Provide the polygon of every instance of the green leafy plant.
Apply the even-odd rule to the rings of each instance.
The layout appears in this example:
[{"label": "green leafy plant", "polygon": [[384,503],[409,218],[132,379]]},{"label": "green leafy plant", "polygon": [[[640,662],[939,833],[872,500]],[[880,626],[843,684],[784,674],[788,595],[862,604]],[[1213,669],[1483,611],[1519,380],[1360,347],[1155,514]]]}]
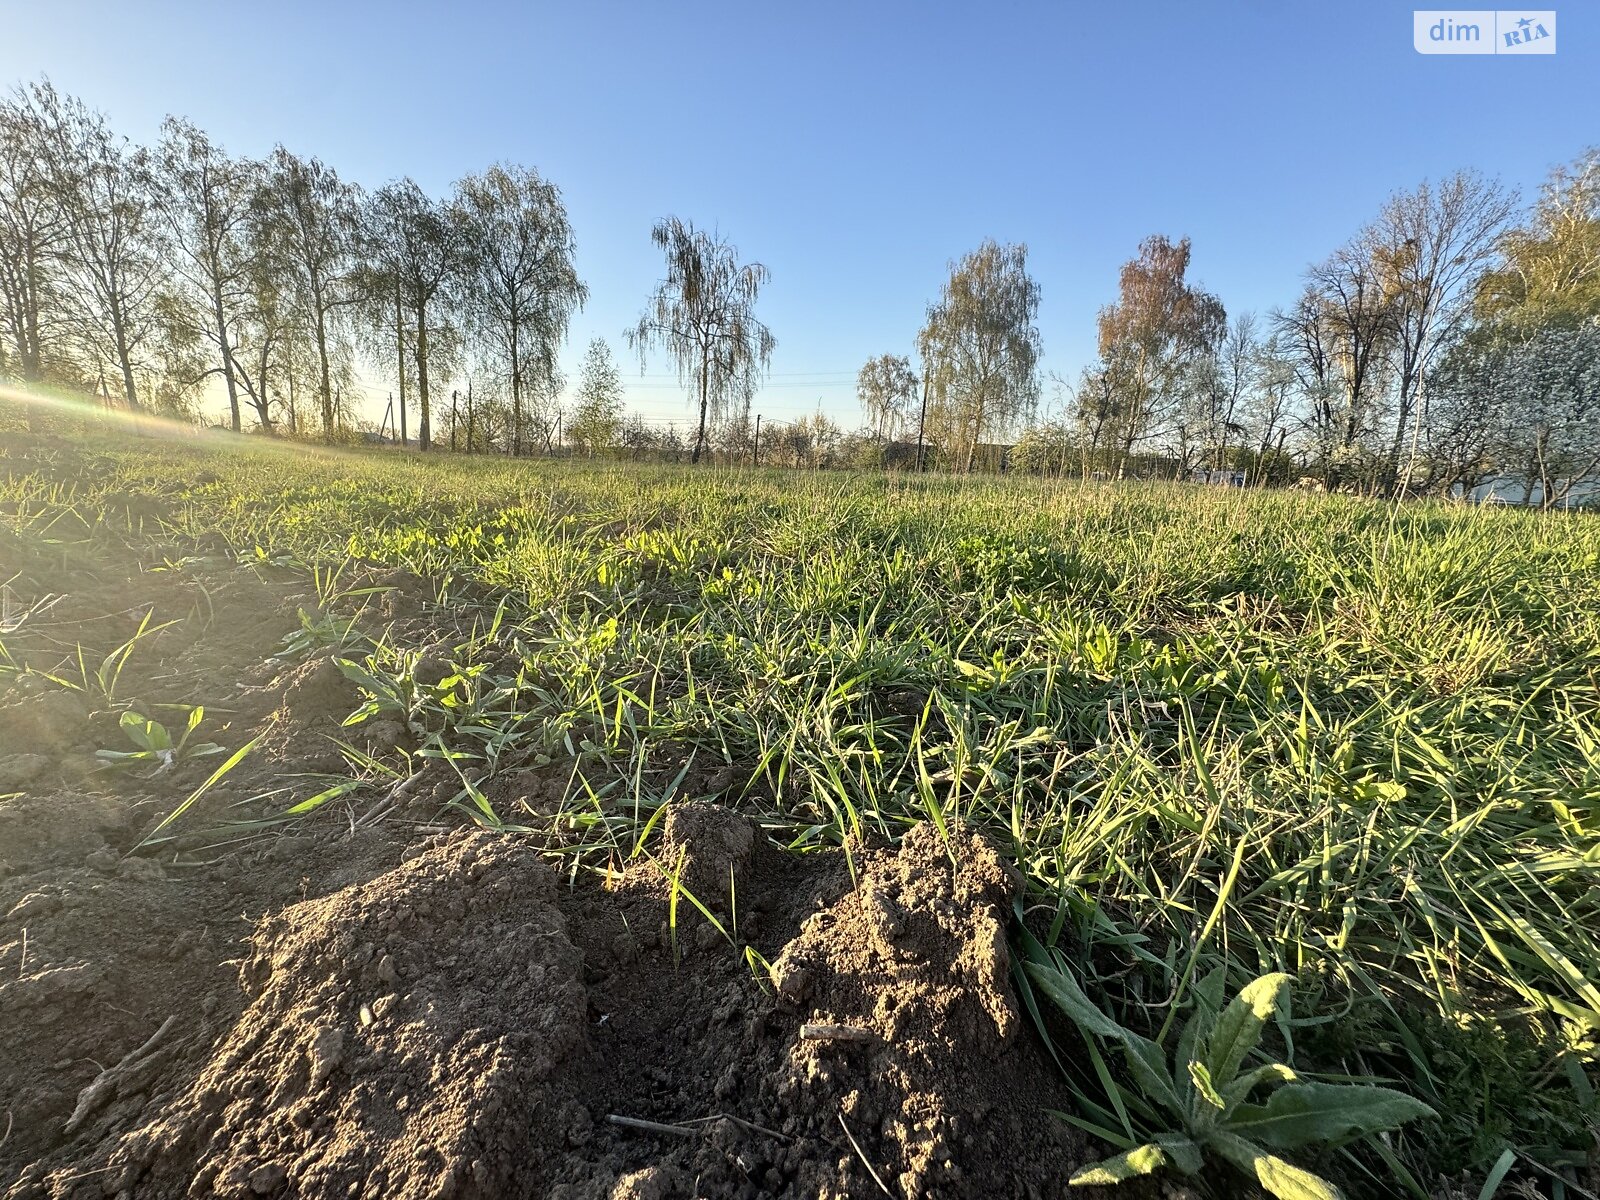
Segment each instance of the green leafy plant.
[{"label": "green leafy plant", "polygon": [[147,611],[134,635],[105,655],[97,665],[91,666],[81,644],[76,648],[75,658],[77,678],[70,678],[64,674],[41,671],[29,671],[57,685],[108,705],[116,704],[116,694],[122,673],[133,650],[143,638],[155,634],[177,623],[172,620],[151,626],[154,609]]},{"label": "green leafy plant", "polygon": [[196,706],[189,710],[186,726],[175,740],[163,724],[134,711],[122,712],[119,722],[121,730],[136,749],[131,751],[100,749],[95,756],[109,768],[123,768],[144,765],[154,766],[158,772],[168,770],[181,761],[223,753],[225,748],[213,742],[190,744],[190,737],[204,718],[204,707]]},{"label": "green leafy plant", "polygon": [[[1075,1185],[1108,1185],[1170,1167],[1190,1176],[1200,1172],[1209,1153],[1254,1176],[1268,1192],[1285,1200],[1337,1200],[1342,1195],[1334,1184],[1281,1158],[1277,1153],[1319,1145],[1338,1146],[1436,1113],[1407,1094],[1378,1086],[1304,1082],[1286,1064],[1270,1062],[1246,1068],[1268,1023],[1288,1019],[1290,977],[1282,972],[1265,975],[1245,986],[1224,1009],[1221,1004],[1226,968],[1212,970],[1195,988],[1196,1002],[1169,1061],[1163,1046],[1120,1025],[1091,1002],[1071,974],[1057,965],[1031,960],[1024,968],[1031,979],[1080,1029],[1121,1047],[1133,1083],[1150,1106],[1170,1119],[1171,1127],[1154,1133],[1147,1141],[1079,1171],[1070,1182]],[[1252,1093],[1272,1088],[1264,1103],[1251,1103]]]},{"label": "green leafy plant", "polygon": [[318,611],[314,614],[302,607],[297,610],[299,627],[285,636],[280,643],[281,648],[273,657],[280,660],[294,660],[306,658],[316,651],[331,647],[342,650],[361,641],[363,636],[358,629],[356,617],[341,618]]},{"label": "green leafy plant", "polygon": [[252,751],[260,739],[259,735],[235,751],[198,787],[193,791],[170,813],[136,844],[130,853],[136,853],[148,846],[169,840],[171,835],[163,836],[167,830],[188,812],[222,779]]}]

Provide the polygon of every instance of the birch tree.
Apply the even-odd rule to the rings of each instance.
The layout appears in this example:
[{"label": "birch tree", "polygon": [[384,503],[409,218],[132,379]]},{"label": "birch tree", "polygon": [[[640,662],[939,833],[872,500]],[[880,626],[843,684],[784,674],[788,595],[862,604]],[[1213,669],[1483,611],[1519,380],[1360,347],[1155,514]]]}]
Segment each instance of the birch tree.
[{"label": "birch tree", "polygon": [[721,419],[731,409],[748,404],[770,364],[777,343],[767,326],[754,316],[754,306],[771,273],[760,263],[740,264],[736,249],[721,237],[703,231],[676,217],[668,217],[652,228],[652,241],[665,257],[667,270],[636,324],[624,333],[631,347],[638,351],[642,372],[651,348],[663,349],[675,362],[681,382],[689,391],[698,410],[697,434],[690,462],[697,465],[706,449],[708,422]]},{"label": "birch tree", "polygon": [[1033,413],[1041,389],[1037,367],[1042,345],[1036,321],[1040,297],[1039,284],[1027,273],[1025,244],[1002,245],[991,239],[952,264],[938,301],[930,306],[919,340],[919,351],[937,409],[967,472],[972,471],[978,446],[983,439],[1011,429]]},{"label": "birch tree", "polygon": [[1407,441],[1415,448],[1423,415],[1425,376],[1440,347],[1456,333],[1470,313],[1478,280],[1488,266],[1516,203],[1516,195],[1473,171],[1458,171],[1435,184],[1424,182],[1416,190],[1392,194],[1365,235],[1373,262],[1381,275],[1391,316],[1394,376],[1393,428],[1384,466],[1383,486],[1389,491],[1405,487],[1410,468],[1401,464]]},{"label": "birch tree", "polygon": [[[27,384],[43,381],[51,355],[59,353],[61,290],[66,231],[62,210],[51,192],[51,178],[44,152],[42,122],[29,93],[20,88],[0,104],[0,327],[10,348],[13,368]],[[30,422],[35,411],[29,406]]]},{"label": "birch tree", "polygon": [[331,441],[338,413],[336,381],[345,352],[336,342],[344,312],[361,297],[357,287],[361,234],[359,189],[341,180],[335,171],[315,158],[303,159],[280,147],[275,150],[253,208],[256,236],[272,268],[294,296],[294,306],[307,323],[316,361],[316,383],[323,437]]},{"label": "birch tree", "polygon": [[503,366],[510,390],[510,452],[522,454],[525,410],[531,386],[542,396],[552,394],[557,377],[557,356],[575,310],[587,300],[588,290],[574,267],[575,239],[558,189],[530,168],[496,165],[480,175],[469,175],[458,183],[455,202],[464,238],[464,288],[469,316],[478,338]]},{"label": "birch tree", "polygon": [[162,138],[150,157],[153,193],[162,231],[161,244],[190,304],[202,316],[194,323],[217,356],[217,369],[224,381],[232,430],[241,430],[240,388],[234,358],[234,320],[246,293],[251,272],[248,232],[251,205],[260,176],[255,164],[230,158],[209,136],[188,121],[170,117],[162,125]]},{"label": "birch tree", "polygon": [[859,371],[857,381],[857,396],[875,439],[884,443],[894,438],[904,424],[912,418],[918,397],[919,379],[912,369],[909,357],[883,354],[868,361]]},{"label": "birch tree", "polygon": [[1176,243],[1157,234],[1140,244],[1138,256],[1122,266],[1118,300],[1100,311],[1097,322],[1099,352],[1110,386],[1114,389],[1120,425],[1118,476],[1125,472],[1127,459],[1139,444],[1169,432],[1174,424],[1189,369],[1216,348],[1225,328],[1226,314],[1220,299],[1186,280],[1192,249],[1187,237]]},{"label": "birch tree", "polygon": [[1485,321],[1510,321],[1528,329],[1554,324],[1570,329],[1593,317],[1600,317],[1600,146],[1587,151],[1572,163],[1556,168],[1542,188],[1526,225],[1509,231],[1501,240],[1502,262],[1482,277],[1477,290],[1477,313]]},{"label": "birch tree", "polygon": [[[431,418],[430,339],[447,286],[452,283],[467,260],[466,218],[460,209],[433,202],[410,178],[381,187],[374,195],[368,211],[368,240],[398,306],[406,310],[412,335],[419,411],[419,448],[425,452],[431,448]],[[403,390],[404,361],[400,375]]]}]

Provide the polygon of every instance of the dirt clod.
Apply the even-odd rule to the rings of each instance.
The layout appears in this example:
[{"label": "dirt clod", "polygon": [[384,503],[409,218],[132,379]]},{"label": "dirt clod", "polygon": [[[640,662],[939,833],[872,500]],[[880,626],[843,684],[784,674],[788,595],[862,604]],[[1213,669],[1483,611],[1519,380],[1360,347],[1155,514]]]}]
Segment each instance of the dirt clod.
[{"label": "dirt clod", "polygon": [[[1014,882],[981,838],[914,829],[899,850],[855,850],[855,884],[841,852],[796,860],[771,847],[742,816],[687,803],[669,812],[653,858],[602,884],[565,881],[529,841],[480,831],[433,837],[392,870],[263,915],[239,951],[215,936],[167,926],[147,968],[207,977],[201,1025],[152,1054],[142,1051],[154,1014],[135,1013],[109,1061],[128,1064],[65,1141],[60,1100],[23,1109],[30,1130],[5,1200],[78,1198],[88,1170],[132,1196],[461,1198],[542,1195],[578,1200],[717,1195],[796,1198],[878,1195],[877,1176],[896,1196],[1058,1196],[1080,1156],[1076,1138],[1040,1111],[1068,1103],[1031,1035],[1023,1035],[1009,988],[1003,926]],[[687,958],[636,934],[667,922],[675,869],[679,888],[732,879],[739,903],[765,913],[753,958],[717,934]],[[122,995],[105,962],[42,962],[28,974],[32,1005],[72,1006],[71,996]],[[85,918],[38,888],[9,902],[41,926]],[[101,889],[175,889],[170,879],[100,881]],[[62,1025],[50,1055],[83,1055]]]}]

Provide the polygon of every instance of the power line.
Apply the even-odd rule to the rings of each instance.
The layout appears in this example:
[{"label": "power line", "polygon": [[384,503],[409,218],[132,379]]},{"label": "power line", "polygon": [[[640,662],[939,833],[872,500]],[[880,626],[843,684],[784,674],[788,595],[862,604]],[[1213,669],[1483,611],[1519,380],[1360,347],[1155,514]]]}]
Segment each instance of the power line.
[{"label": "power line", "polygon": [[[858,371],[850,370],[832,370],[822,371],[779,372],[769,372],[766,377],[775,378],[796,377],[839,376],[847,376],[852,379],[858,375]],[[625,376],[625,378],[676,379],[681,377],[674,373],[644,373],[638,376]]]},{"label": "power line", "polygon": [[[849,379],[820,379],[812,384],[762,384],[757,390],[765,392],[776,387],[851,387]],[[643,392],[680,392],[687,387],[694,387],[694,381],[683,384],[630,384],[624,380],[623,387],[635,387]]]}]

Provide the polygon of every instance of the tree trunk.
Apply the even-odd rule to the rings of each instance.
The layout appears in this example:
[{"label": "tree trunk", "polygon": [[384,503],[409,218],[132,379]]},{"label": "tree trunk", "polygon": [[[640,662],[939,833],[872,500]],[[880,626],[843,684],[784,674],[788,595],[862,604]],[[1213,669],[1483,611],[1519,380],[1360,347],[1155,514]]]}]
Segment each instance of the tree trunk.
[{"label": "tree trunk", "polygon": [[706,430],[708,406],[708,364],[703,354],[700,376],[700,396],[698,433],[691,459],[692,466],[699,463],[706,437]]},{"label": "tree trunk", "polygon": [[925,426],[930,385],[925,372],[923,381],[917,440],[916,470],[920,474],[924,469],[924,446]]},{"label": "tree trunk", "polygon": [[241,410],[236,381],[233,354],[228,334],[227,323],[220,287],[213,287],[213,305],[222,357],[223,370],[229,404],[231,427],[235,434],[242,431]]},{"label": "tree trunk", "polygon": [[400,297],[397,290],[396,295],[396,317],[395,321],[398,385],[398,425],[400,445],[403,449],[407,444],[406,391],[406,373],[403,318]]},{"label": "tree trunk", "polygon": [[[269,336],[266,340],[260,357],[259,376],[259,392],[253,387],[249,387],[250,400],[258,415],[258,419],[263,429],[270,433],[273,428],[270,413],[270,398],[268,377],[270,364],[269,360],[271,340]],[[248,371],[245,377],[248,384]]]},{"label": "tree trunk", "polygon": [[329,442],[333,441],[334,423],[334,408],[325,327],[325,313],[319,308],[316,314],[315,330],[319,364],[319,381],[322,422],[324,440]]},{"label": "tree trunk", "polygon": [[517,321],[512,321],[510,328],[510,339],[512,374],[512,412],[511,455],[516,458],[521,452],[522,409],[521,402],[522,380],[520,366],[520,330]]},{"label": "tree trunk", "polygon": [[126,402],[130,412],[135,413],[141,411],[131,364],[131,350],[127,343],[124,322],[120,305],[114,302],[112,306],[113,333],[115,348],[122,377]]},{"label": "tree trunk", "polygon": [[418,324],[415,346],[415,356],[418,379],[418,393],[420,414],[419,427],[419,449],[426,453],[431,447],[431,414],[427,356],[426,305],[419,305],[415,314]]},{"label": "tree trunk", "polygon": [[983,420],[983,404],[980,393],[980,398],[975,410],[972,435],[969,444],[965,469],[965,473],[970,475],[974,468],[976,457],[976,452],[981,436]]}]

